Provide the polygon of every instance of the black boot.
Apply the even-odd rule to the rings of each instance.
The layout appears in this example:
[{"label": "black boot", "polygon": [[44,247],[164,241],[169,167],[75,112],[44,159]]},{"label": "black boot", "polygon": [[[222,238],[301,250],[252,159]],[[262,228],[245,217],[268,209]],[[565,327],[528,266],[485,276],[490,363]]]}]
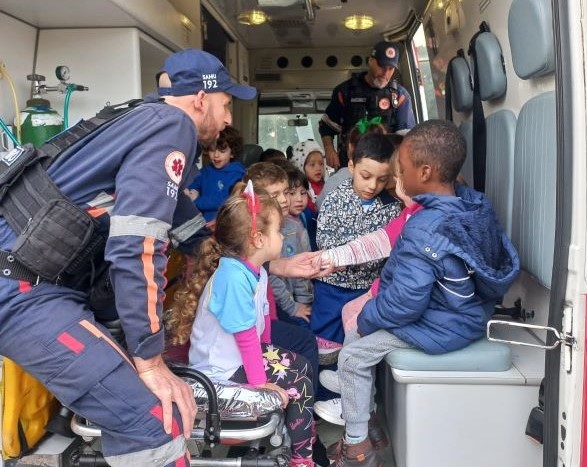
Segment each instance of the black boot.
[{"label": "black boot", "polygon": [[330,466],[330,461],[327,456],[326,448],[317,435],[316,439],[313,445],[313,450],[312,459],[316,465],[322,467],[326,467]]}]

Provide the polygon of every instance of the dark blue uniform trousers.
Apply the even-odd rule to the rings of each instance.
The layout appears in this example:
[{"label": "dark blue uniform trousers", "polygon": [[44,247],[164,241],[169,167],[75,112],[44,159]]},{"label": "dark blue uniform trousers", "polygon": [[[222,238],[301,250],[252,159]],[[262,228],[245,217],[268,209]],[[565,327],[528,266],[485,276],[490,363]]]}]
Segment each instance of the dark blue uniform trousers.
[{"label": "dark blue uniform trousers", "polygon": [[159,401],[141,381],[125,352],[112,340],[106,330],[94,322],[93,314],[85,305],[85,296],[65,288],[42,284],[31,291],[0,302],[0,354],[13,360],[43,383],[66,407],[91,421],[102,430],[102,449],[107,461],[114,466],[144,465],[149,466],[189,466],[189,461],[179,415],[175,407],[172,434],[165,434],[162,423],[162,410]]}]

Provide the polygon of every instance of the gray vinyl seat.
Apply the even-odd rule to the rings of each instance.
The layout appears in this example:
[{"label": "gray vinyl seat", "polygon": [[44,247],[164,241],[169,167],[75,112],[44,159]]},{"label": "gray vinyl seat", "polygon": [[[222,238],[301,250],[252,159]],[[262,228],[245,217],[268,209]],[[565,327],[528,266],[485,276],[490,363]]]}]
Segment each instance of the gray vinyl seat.
[{"label": "gray vinyl seat", "polygon": [[[556,100],[554,92],[545,92],[534,97],[525,103],[519,113],[515,137],[513,211],[512,239],[520,255],[523,268],[536,278],[545,288],[550,288],[552,273],[555,231],[556,175]],[[531,79],[543,76],[555,70],[552,22],[552,13],[550,0],[513,0],[508,18],[508,30],[514,70],[521,79]]]},{"label": "gray vinyl seat", "polygon": [[514,156],[516,129],[516,116],[511,110],[501,110],[489,115],[486,119],[487,143],[486,176],[485,192],[496,212],[498,218],[507,235],[511,237],[512,231],[514,176]]}]

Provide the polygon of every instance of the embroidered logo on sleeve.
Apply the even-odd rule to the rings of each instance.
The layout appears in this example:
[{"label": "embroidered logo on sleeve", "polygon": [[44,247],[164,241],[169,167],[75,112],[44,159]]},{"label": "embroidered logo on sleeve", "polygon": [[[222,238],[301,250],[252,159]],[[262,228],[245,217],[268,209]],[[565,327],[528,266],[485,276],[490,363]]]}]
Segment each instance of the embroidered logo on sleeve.
[{"label": "embroidered logo on sleeve", "polygon": [[166,157],[165,162],[165,169],[170,179],[176,184],[180,184],[183,171],[185,167],[185,155],[178,151],[173,151]]}]

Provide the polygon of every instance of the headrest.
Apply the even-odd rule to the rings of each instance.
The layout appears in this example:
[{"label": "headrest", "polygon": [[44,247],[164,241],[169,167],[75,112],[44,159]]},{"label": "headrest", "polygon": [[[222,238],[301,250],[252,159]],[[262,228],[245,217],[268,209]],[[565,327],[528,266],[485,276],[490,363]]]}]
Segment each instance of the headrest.
[{"label": "headrest", "polygon": [[513,0],[509,11],[508,24],[508,32],[514,70],[520,78],[525,79],[541,76],[553,72],[555,67],[552,10],[550,0]]},{"label": "headrest", "polygon": [[473,102],[473,93],[470,69],[467,61],[465,57],[461,55],[457,55],[450,61],[451,71],[451,92],[452,104],[455,110],[461,112],[465,112],[471,110]]},{"label": "headrest", "polygon": [[481,100],[485,101],[500,98],[505,94],[507,87],[507,83],[501,47],[495,35],[490,32],[482,32],[478,36],[475,42],[476,54],[476,61],[475,66],[478,66],[479,87]]},{"label": "headrest", "polygon": [[242,163],[246,167],[248,167],[254,163],[258,162],[260,156],[263,151],[262,147],[256,144],[243,144],[243,152],[241,158]]}]

